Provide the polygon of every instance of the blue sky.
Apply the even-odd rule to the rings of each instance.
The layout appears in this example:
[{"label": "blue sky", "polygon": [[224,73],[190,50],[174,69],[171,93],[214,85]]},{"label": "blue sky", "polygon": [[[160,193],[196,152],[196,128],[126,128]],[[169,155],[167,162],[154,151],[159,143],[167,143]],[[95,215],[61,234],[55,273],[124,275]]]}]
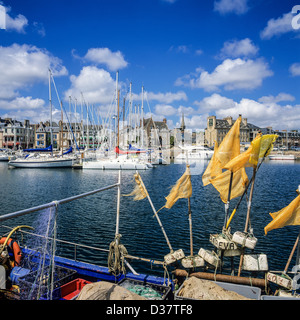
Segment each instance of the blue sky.
[{"label": "blue sky", "polygon": [[[167,119],[170,128],[178,127],[183,112],[188,129],[205,129],[207,116],[215,115],[219,118],[230,116],[236,118],[240,113],[251,123],[262,127],[271,126],[275,129],[300,129],[300,31],[297,13],[291,11],[300,1],[238,0],[89,0],[81,1],[0,0],[0,4],[6,11],[5,22],[0,9],[0,118],[9,117],[22,121],[27,118],[34,123],[49,120],[48,73],[49,65],[53,73],[58,94],[65,107],[69,111],[69,96],[73,112],[76,98],[79,107],[83,95],[86,104],[94,107],[94,114],[104,119],[112,108],[116,85],[116,74],[118,70],[121,107],[126,96],[126,108],[129,102],[129,87],[132,82],[133,105],[141,106],[141,93],[144,86],[144,114],[158,120]],[[60,109],[56,93],[52,87],[52,98],[54,106],[53,118],[59,120]]]}]

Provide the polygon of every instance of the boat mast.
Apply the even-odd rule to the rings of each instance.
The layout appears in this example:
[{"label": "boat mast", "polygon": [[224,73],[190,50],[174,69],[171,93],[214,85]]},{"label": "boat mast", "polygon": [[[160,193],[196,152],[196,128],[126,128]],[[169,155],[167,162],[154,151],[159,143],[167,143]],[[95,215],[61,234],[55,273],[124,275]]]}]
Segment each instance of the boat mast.
[{"label": "boat mast", "polygon": [[[117,71],[116,74],[116,92],[115,90],[116,98],[116,102],[115,100],[116,104],[115,113],[114,112],[115,119],[118,123],[119,125],[119,116],[117,120],[116,118],[117,116],[119,105],[119,98],[118,93],[119,95],[118,88],[118,81],[119,71]],[[115,143],[115,147],[119,146],[118,145],[116,127],[116,122],[115,123],[115,140],[114,138]],[[116,156],[117,158],[117,153]]]},{"label": "boat mast", "polygon": [[141,114],[141,122],[142,120],[141,129],[142,129],[141,136],[141,146],[143,149],[144,145],[144,123],[143,119],[144,115],[144,104],[143,106],[144,98],[144,86],[142,86],[142,99]]},{"label": "boat mast", "polygon": [[129,113],[129,142],[131,145],[132,141],[132,82],[130,82],[130,96]]},{"label": "boat mast", "polygon": [[50,130],[51,144],[52,148],[51,149],[51,155],[53,158],[53,136],[52,119],[52,102],[51,85],[51,71],[49,68],[49,97],[50,113]]},{"label": "boat mast", "polygon": [[76,145],[78,148],[77,137],[77,128],[76,130],[77,122],[77,100],[75,97],[75,135]]},{"label": "boat mast", "polygon": [[[120,90],[118,90],[118,94],[117,99],[118,97],[118,102],[117,117],[117,146],[119,149],[119,108],[120,94]],[[118,157],[118,155],[116,152],[116,157]]]},{"label": "boat mast", "polygon": [[63,113],[62,100],[61,102],[61,147],[60,145],[61,149],[61,155],[63,158]]}]

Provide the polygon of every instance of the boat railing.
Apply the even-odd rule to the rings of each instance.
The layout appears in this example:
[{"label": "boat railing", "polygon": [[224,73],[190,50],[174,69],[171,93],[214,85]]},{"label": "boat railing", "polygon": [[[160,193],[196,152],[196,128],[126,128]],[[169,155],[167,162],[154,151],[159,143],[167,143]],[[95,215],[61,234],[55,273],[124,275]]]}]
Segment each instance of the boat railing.
[{"label": "boat railing", "polygon": [[[0,224],[4,221],[12,219],[18,217],[38,212],[42,210],[55,207],[57,209],[60,205],[95,194],[101,192],[112,189],[113,188],[117,188],[117,194],[118,192],[117,201],[117,207],[116,228],[115,232],[116,238],[119,233],[119,217],[120,205],[121,189],[120,191],[121,185],[121,171],[119,171],[118,182],[114,184],[91,191],[70,197],[56,201],[54,201],[41,205],[22,210],[17,211],[12,213],[6,214],[0,216]],[[35,234],[37,236],[46,238],[56,242],[72,243],[64,240],[58,240],[55,236],[55,239],[51,238],[51,237]],[[78,245],[73,243],[75,246],[75,258]],[[103,249],[98,249],[97,250],[106,251]],[[90,248],[90,246],[86,246],[86,248]],[[81,247],[85,247],[82,244]],[[23,230],[23,232],[28,232]],[[92,248],[95,249],[97,248]]]},{"label": "boat railing", "polygon": [[[36,212],[49,208],[54,207],[82,198],[101,192],[115,188],[117,188],[118,193],[117,198],[117,204],[116,227],[115,233],[116,237],[116,241],[118,241],[119,229],[120,198],[121,196],[121,169],[119,172],[118,182],[114,184],[98,189],[56,201],[54,201],[41,205],[18,211],[12,213],[6,214],[0,216],[0,223],[4,221]],[[93,247],[89,245],[80,244],[76,243],[49,237],[42,235],[19,229],[18,232],[39,237],[42,237],[49,240],[74,246],[74,260],[78,259],[77,258],[77,249],[80,248],[91,249],[96,251],[109,252],[109,250],[107,249]],[[126,257],[132,259],[141,261],[150,262],[156,264],[163,264],[163,262],[145,258],[137,257],[127,254]],[[6,228],[10,228],[2,224],[1,227]]]},{"label": "boat railing", "polygon": [[120,189],[121,181],[120,183],[121,178],[120,171],[119,174],[119,179],[118,183],[105,187],[88,192],[74,196],[56,201],[54,201],[41,205],[22,210],[7,214],[1,215],[0,218],[0,222],[21,216],[25,215],[45,209],[55,206],[57,207],[58,206],[87,196],[91,195],[117,187],[118,189],[117,211],[117,214],[119,214],[120,196]]},{"label": "boat railing", "polygon": [[[72,246],[74,247],[73,260],[77,261],[77,254],[78,248],[83,248],[96,251],[104,252],[108,253],[110,251],[107,249],[105,249],[97,247],[93,247],[93,246],[76,243],[60,239],[55,239],[51,237],[47,237],[43,235],[38,234],[20,229],[17,231],[28,236],[44,238],[45,239],[53,241],[54,240],[58,243],[60,243]],[[8,226],[2,225],[1,228],[12,230],[13,228]]]}]

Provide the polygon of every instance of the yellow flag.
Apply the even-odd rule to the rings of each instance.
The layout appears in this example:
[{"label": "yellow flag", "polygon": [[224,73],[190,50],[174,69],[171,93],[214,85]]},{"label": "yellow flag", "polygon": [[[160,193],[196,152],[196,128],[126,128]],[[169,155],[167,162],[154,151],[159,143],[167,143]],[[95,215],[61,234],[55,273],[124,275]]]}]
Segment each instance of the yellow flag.
[{"label": "yellow flag", "polygon": [[164,207],[170,209],[175,203],[178,199],[183,198],[190,198],[192,195],[192,190],[191,177],[189,165],[188,164],[186,170],[184,173],[181,177],[177,182],[176,185],[172,188],[170,193],[166,198],[166,203]]},{"label": "yellow flag", "polygon": [[264,228],[265,234],[271,230],[284,227],[284,226],[293,225],[300,225],[300,195],[298,195],[289,205],[279,211],[274,213],[270,213],[270,214],[273,219],[268,225]]},{"label": "yellow flag", "polygon": [[240,143],[239,132],[241,120],[241,116],[240,116],[226,135],[219,146],[215,140],[215,144],[214,153],[202,177],[203,185],[205,186],[209,184],[211,179],[215,179],[218,175],[222,174],[222,169],[229,161],[235,157],[240,154]]},{"label": "yellow flag", "polygon": [[[273,134],[269,134],[271,135],[264,135],[262,138],[260,146],[259,158],[262,158],[268,156],[271,151],[272,151],[274,142],[275,142],[278,136],[279,135]],[[267,154],[266,152],[267,150]]]},{"label": "yellow flag", "polygon": [[277,137],[277,135],[266,135],[262,136],[259,133],[251,143],[250,147],[247,150],[230,161],[223,168],[231,171],[235,172],[243,167],[256,167],[258,163],[259,159],[260,159],[268,155],[271,150],[272,150],[273,144]]},{"label": "yellow flag", "polygon": [[144,187],[140,177],[139,173],[134,174],[136,185],[134,189],[130,194],[124,195],[125,196],[134,196],[134,201],[141,200],[147,197],[148,193],[146,189]]},{"label": "yellow flag", "polygon": [[238,119],[237,119],[232,127],[226,135],[219,146],[216,154],[216,158],[222,168],[232,159],[238,155],[240,154],[240,129],[241,117],[240,115]]},{"label": "yellow flag", "polygon": [[[240,196],[243,194],[248,183],[249,183],[245,168],[241,168],[241,169],[233,173],[233,177],[231,189],[230,200]],[[226,171],[217,176],[215,179],[211,179],[212,184],[220,194],[221,199],[225,203],[227,203],[230,183],[230,179],[231,173],[228,169]]]},{"label": "yellow flag", "polygon": [[216,158],[217,148],[218,150],[218,144],[215,140],[214,153],[204,173],[202,177],[202,181],[204,186],[210,184],[210,179],[212,179],[222,173],[222,170]]},{"label": "yellow flag", "polygon": [[224,169],[231,170],[229,171],[235,172],[239,170],[243,167],[253,166],[257,166],[258,160],[259,150],[260,152],[261,135],[258,135],[251,143],[250,147],[244,152],[240,154],[228,162],[224,167]]}]

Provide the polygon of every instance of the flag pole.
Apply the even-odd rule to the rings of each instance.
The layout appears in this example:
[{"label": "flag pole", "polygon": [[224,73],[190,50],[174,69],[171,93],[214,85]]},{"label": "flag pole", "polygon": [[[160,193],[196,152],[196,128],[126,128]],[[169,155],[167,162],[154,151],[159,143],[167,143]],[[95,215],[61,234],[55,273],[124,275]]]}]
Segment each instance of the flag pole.
[{"label": "flag pole", "polygon": [[157,220],[160,226],[166,240],[170,250],[171,252],[175,251],[172,249],[172,247],[166,233],[164,229],[160,219],[155,208],[149,195],[141,177],[138,173],[138,171],[135,172],[139,175],[139,179],[143,188],[145,191],[149,202]]},{"label": "flag pole", "polygon": [[[254,187],[255,179],[256,175],[257,167],[254,167],[253,170],[253,179],[250,191],[249,199],[247,207],[247,213],[245,225],[244,232],[247,232],[250,218],[250,214],[252,202]],[[241,270],[244,254],[244,252],[243,251],[240,257],[240,260],[238,272],[238,276],[240,276]]]},{"label": "flag pole", "polygon": [[[299,241],[300,237],[300,229],[297,237],[293,248],[290,254],[288,261],[284,270],[283,272],[285,275],[287,271],[292,258],[294,254],[297,247],[298,246],[296,260],[296,265],[299,265],[300,261],[299,260],[299,251],[300,249],[298,245]],[[300,193],[300,184],[298,188],[296,191],[299,195]]]},{"label": "flag pole", "polygon": [[[283,273],[286,274],[291,261],[297,247],[299,241],[300,235],[300,230],[299,233],[294,244],[293,248],[291,252],[288,260],[284,270]],[[298,265],[298,261],[296,261],[296,265]],[[297,258],[296,260],[298,260]]]},{"label": "flag pole", "polygon": [[[235,207],[228,221],[227,222],[226,229],[228,229],[230,223],[240,204],[244,196],[247,192],[248,188],[252,182],[254,177],[252,176],[244,191],[244,192],[240,198],[239,201]],[[266,156],[270,149],[270,146],[266,151],[263,157],[261,162],[258,165],[256,171],[256,173],[264,161]]]},{"label": "flag pole", "polygon": [[232,185],[233,177],[233,172],[231,171],[229,186],[227,201],[227,203],[225,205],[225,215],[224,228],[226,227],[227,223],[229,207],[230,200],[231,194]]},{"label": "flag pole", "polygon": [[193,256],[193,243],[192,226],[192,222],[191,209],[190,196],[188,199],[188,204],[189,220],[190,236],[190,255]]}]

